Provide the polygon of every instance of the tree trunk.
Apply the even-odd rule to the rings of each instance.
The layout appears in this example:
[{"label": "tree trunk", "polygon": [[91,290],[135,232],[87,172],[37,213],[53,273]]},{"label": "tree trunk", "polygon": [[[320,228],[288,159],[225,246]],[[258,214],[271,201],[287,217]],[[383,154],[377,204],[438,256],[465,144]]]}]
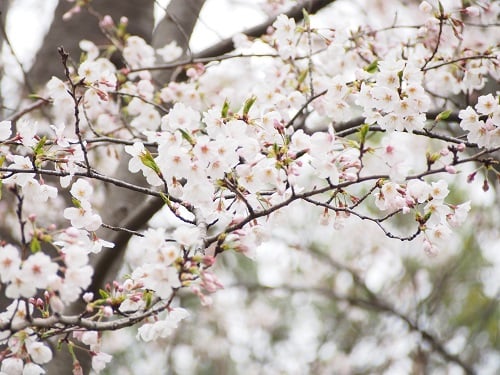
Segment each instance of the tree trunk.
[{"label": "tree trunk", "polygon": [[[35,86],[40,86],[49,80],[52,76],[63,77],[64,73],[57,49],[62,45],[73,60],[78,61],[80,54],[79,43],[81,39],[87,39],[98,45],[106,44],[107,42],[99,27],[99,19],[84,9],[80,13],[76,13],[70,21],[65,21],[61,18],[74,4],[61,0],[56,9],[54,19],[49,31],[45,37],[42,47],[37,53],[35,62],[28,75]],[[150,42],[154,23],[154,0],[96,0],[91,3],[92,9],[101,15],[110,15],[117,24],[122,16],[129,18],[129,25],[127,29],[129,33],[140,36]]]}]

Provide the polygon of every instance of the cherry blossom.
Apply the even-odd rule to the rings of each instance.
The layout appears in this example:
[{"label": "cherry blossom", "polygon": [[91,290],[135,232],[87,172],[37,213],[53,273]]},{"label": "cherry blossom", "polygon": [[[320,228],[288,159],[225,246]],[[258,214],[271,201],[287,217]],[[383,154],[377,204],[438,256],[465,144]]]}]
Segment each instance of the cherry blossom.
[{"label": "cherry blossom", "polygon": [[[191,368],[217,351],[237,373],[349,373],[383,368],[392,373],[406,373],[425,363],[431,371],[471,373],[484,370],[489,349],[498,360],[493,346],[475,338],[489,334],[466,323],[472,300],[490,305],[500,289],[486,279],[488,267],[469,268],[459,263],[469,252],[496,271],[500,261],[486,250],[495,244],[495,213],[483,208],[495,206],[498,152],[500,145],[500,107],[498,93],[489,85],[499,77],[495,25],[500,8],[489,1],[467,4],[433,2],[407,3],[333,2],[316,14],[296,13],[300,2],[270,0],[261,5],[274,15],[257,35],[239,33],[233,36],[234,52],[192,52],[187,40],[145,42],[147,37],[128,34],[129,19],[101,15],[88,4],[77,4],[65,17],[87,10],[98,18],[109,44],[97,45],[85,39],[80,42],[81,58],[60,52],[61,76],[51,78],[28,107],[23,103],[0,123],[0,234],[0,283],[10,305],[1,313],[2,373],[39,374],[60,355],[46,346],[49,339],[71,353],[73,374],[83,373],[79,350],[87,350],[93,371],[120,372],[111,359],[116,352],[131,361],[153,361],[156,340],[168,338],[170,361],[177,372],[183,351]],[[124,348],[106,347],[107,333],[114,330],[139,339],[150,344]],[[471,339],[471,350],[453,349],[453,337]],[[458,293],[452,304],[442,294],[451,284]],[[470,286],[463,279],[481,279],[485,286]],[[171,82],[162,82],[162,69],[172,74]],[[454,277],[462,268],[471,274]],[[468,331],[462,334],[450,321]],[[289,8],[288,15],[274,13]],[[190,315],[189,324],[179,324]]]}]

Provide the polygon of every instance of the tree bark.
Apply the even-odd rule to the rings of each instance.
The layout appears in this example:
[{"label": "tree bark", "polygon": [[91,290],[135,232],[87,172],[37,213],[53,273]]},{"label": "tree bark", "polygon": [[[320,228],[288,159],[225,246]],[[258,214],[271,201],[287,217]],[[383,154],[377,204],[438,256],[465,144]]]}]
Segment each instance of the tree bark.
[{"label": "tree bark", "polygon": [[[84,9],[79,13],[75,14],[70,21],[65,21],[61,18],[71,8],[73,4],[60,0],[56,9],[54,19],[49,31],[45,37],[41,48],[38,52],[34,63],[28,75],[35,86],[40,86],[49,80],[52,76],[63,77],[64,71],[57,50],[58,46],[63,46],[73,60],[78,61],[80,53],[79,44],[81,39],[91,40],[98,45],[106,44],[107,42],[99,27],[99,19]],[[119,22],[120,17],[124,16],[129,19],[129,25],[127,29],[129,33],[140,36],[150,42],[154,23],[154,0],[94,0],[91,4],[93,10],[103,16],[110,15],[115,22]]]}]

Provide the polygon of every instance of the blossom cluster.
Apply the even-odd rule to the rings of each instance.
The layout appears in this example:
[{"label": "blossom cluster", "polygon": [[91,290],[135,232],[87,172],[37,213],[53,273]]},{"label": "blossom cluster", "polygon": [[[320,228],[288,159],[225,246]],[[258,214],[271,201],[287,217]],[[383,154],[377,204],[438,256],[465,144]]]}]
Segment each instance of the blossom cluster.
[{"label": "blossom cluster", "polygon": [[[66,78],[52,77],[43,92],[51,106],[51,122],[23,119],[0,122],[0,178],[18,205],[5,216],[18,235],[11,241],[0,242],[0,278],[6,297],[14,301],[0,317],[0,341],[8,347],[1,372],[43,374],[41,366],[51,360],[53,354],[36,336],[47,327],[30,325],[34,318],[54,319],[64,335],[88,347],[94,371],[100,372],[112,358],[101,350],[101,335],[94,330],[73,331],[73,325],[58,320],[73,301],[84,301],[85,308],[79,316],[95,324],[127,320],[123,326],[143,322],[136,336],[144,341],[168,337],[189,314],[183,307],[174,307],[179,289],[188,288],[205,306],[214,301],[210,295],[225,287],[211,268],[221,253],[233,251],[253,257],[258,247],[284,230],[283,212],[290,208],[315,211],[309,223],[337,230],[355,220],[367,220],[379,227],[384,235],[406,241],[420,238],[424,252],[432,256],[465,220],[471,202],[459,203],[450,198],[451,183],[446,180],[462,163],[482,161],[466,159],[465,147],[480,147],[489,153],[500,149],[500,106],[498,94],[480,95],[474,105],[429,115],[442,98],[432,93],[429,77],[458,81],[452,93],[483,87],[483,76],[499,73],[487,56],[480,71],[472,66],[461,77],[438,65],[461,36],[440,39],[441,31],[425,40],[421,28],[405,36],[396,35],[386,51],[372,29],[352,31],[314,28],[314,18],[306,14],[303,25],[284,15],[278,16],[267,34],[253,41],[241,35],[237,44],[246,54],[208,63],[178,64],[186,72],[186,80],[157,87],[152,70],[159,55],[166,61],[176,61],[184,52],[174,42],[156,50],[139,36],[125,35],[120,49],[127,68],[119,70],[91,41],[82,41],[83,59],[75,69],[66,66]],[[106,186],[113,184],[138,195],[137,206],[148,196],[164,203],[161,220],[152,218],[148,228],[128,229],[107,222]],[[105,228],[132,235],[125,258],[124,277],[90,291],[95,271],[90,262],[115,246],[106,239]],[[424,2],[421,6],[426,30],[440,30],[453,19]],[[470,145],[466,146],[461,137],[434,132],[454,110]],[[411,216],[413,234],[394,234],[393,218]],[[393,142],[402,134],[414,141],[415,150],[404,150]],[[437,154],[417,149],[419,136],[429,149],[437,147],[427,140],[434,138],[440,150]],[[50,212],[59,212],[51,224],[44,220]],[[118,170],[126,179],[112,178]],[[111,19],[106,27],[114,27]]]}]

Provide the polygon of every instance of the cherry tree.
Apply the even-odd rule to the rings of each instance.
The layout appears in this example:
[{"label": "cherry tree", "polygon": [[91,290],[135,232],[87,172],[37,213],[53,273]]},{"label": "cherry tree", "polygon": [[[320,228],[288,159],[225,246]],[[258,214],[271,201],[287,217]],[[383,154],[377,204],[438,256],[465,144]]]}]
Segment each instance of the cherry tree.
[{"label": "cherry tree", "polygon": [[[126,10],[109,0],[100,8],[99,1],[60,2],[55,21],[31,71],[24,73],[30,100],[23,99],[0,121],[0,213],[0,277],[3,309],[0,313],[1,374],[84,373],[146,373],[165,365],[171,373],[429,373],[494,373],[500,369],[498,301],[498,155],[500,149],[499,54],[500,3],[493,1],[264,1],[245,5],[264,11],[268,20],[195,53],[188,45],[204,1],[170,1],[158,26],[153,30],[152,1],[143,7],[131,1]],[[60,32],[79,23],[79,16],[99,26],[70,37]],[[14,50],[5,33],[4,44]],[[54,40],[60,48],[48,48]]]}]

